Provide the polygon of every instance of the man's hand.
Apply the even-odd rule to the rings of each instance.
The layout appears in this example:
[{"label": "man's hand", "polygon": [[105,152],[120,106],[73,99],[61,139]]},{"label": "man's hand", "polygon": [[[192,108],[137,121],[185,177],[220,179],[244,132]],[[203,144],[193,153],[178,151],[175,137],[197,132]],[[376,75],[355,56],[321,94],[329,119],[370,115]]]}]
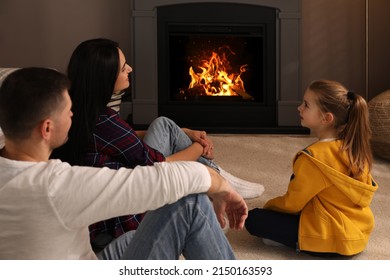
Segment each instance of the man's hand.
[{"label": "man's hand", "polygon": [[243,229],[245,221],[248,215],[248,208],[244,200],[238,193],[233,190],[233,191],[224,196],[216,195],[211,195],[213,202],[214,209],[216,213],[217,218],[222,228],[226,227],[225,226],[225,222],[224,213],[226,213],[229,221],[229,225],[231,229],[239,230]]},{"label": "man's hand", "polygon": [[239,230],[243,229],[245,221],[248,215],[248,209],[247,205],[242,196],[237,193],[230,185],[227,181],[214,170],[210,168],[209,169],[212,181],[212,185],[207,193],[213,201],[213,203],[217,218],[222,228],[225,226],[225,222],[224,215],[226,212],[229,222],[230,228],[233,229]]}]

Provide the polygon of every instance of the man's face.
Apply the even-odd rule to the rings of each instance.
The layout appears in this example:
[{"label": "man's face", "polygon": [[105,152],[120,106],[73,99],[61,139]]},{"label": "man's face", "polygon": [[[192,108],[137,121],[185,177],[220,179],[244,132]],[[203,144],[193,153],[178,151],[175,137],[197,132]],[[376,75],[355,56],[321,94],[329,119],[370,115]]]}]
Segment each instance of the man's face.
[{"label": "man's face", "polygon": [[51,142],[52,150],[64,144],[68,139],[68,133],[72,123],[72,119],[73,113],[71,110],[72,104],[70,97],[67,90],[64,90],[63,95],[63,99],[62,106],[54,114],[53,118],[54,124],[53,137]]}]

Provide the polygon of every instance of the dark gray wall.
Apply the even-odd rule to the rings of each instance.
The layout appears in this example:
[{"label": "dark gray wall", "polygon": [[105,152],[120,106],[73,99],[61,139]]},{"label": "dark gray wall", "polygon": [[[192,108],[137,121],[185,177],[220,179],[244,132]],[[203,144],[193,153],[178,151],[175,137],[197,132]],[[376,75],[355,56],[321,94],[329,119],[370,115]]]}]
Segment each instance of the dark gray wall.
[{"label": "dark gray wall", "polygon": [[[322,77],[327,77],[340,80],[355,90],[366,94],[371,98],[390,86],[387,70],[390,62],[389,48],[390,44],[390,23],[390,0],[301,0],[302,6],[302,65],[301,82],[303,90],[310,80]],[[71,53],[77,44],[84,40],[95,37],[107,37],[119,42],[126,56],[130,58],[130,10],[131,0],[0,0],[0,67],[13,67],[40,66],[51,67],[64,71]],[[368,26],[365,25],[368,15]],[[369,30],[368,37],[365,31]]]},{"label": "dark gray wall", "polygon": [[369,100],[383,91],[390,88],[390,81],[388,70],[390,63],[390,36],[386,35],[390,33],[390,1],[386,0],[301,0],[302,8],[302,84],[303,90],[312,79],[326,78],[338,80],[353,90],[363,95]]},{"label": "dark gray wall", "polygon": [[74,48],[82,41],[96,37],[106,37],[119,42],[125,54],[129,54],[130,10],[130,0],[12,0],[0,0],[0,67],[16,67],[37,66],[52,67],[65,72],[67,63]]},{"label": "dark gray wall", "polygon": [[390,36],[387,34],[390,34],[390,0],[369,0],[368,15],[369,28],[368,45],[368,55],[369,59],[368,72],[368,93],[370,99],[380,93],[390,88],[390,77],[389,73],[390,59]]}]

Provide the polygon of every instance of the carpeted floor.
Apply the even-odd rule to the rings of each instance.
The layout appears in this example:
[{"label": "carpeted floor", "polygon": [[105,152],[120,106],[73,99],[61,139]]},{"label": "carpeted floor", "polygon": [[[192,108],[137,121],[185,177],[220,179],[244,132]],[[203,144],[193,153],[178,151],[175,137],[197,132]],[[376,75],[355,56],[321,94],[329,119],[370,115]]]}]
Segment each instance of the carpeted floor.
[{"label": "carpeted floor", "polygon": [[[223,168],[234,175],[247,180],[262,183],[265,187],[265,192],[258,198],[247,200],[249,209],[256,207],[262,207],[267,200],[276,196],[281,195],[286,191],[292,170],[292,160],[296,152],[305,147],[317,139],[306,135],[273,135],[213,134],[209,137],[214,141],[215,150],[215,161]],[[390,260],[390,241],[389,237],[390,227],[390,192],[389,188],[390,176],[390,161],[377,158],[375,160],[372,174],[379,186],[372,203],[372,208],[375,218],[376,225],[366,250],[351,259],[358,260]],[[292,249],[284,247],[273,247],[264,245],[261,239],[251,236],[245,229],[241,231],[228,231],[227,236],[232,245],[238,259],[245,260],[255,259],[264,260],[292,260],[319,259],[304,253],[297,253]]]}]

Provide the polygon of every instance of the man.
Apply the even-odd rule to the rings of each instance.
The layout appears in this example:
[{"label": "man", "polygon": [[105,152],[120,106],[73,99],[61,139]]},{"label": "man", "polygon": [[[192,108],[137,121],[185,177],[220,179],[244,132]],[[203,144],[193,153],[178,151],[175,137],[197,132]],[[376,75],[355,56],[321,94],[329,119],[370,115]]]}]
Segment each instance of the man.
[{"label": "man", "polygon": [[[40,68],[24,68],[11,73],[5,80],[0,89],[0,125],[4,134],[5,145],[0,151],[0,240],[0,259],[97,259],[89,243],[88,225],[114,216],[149,211],[136,232],[129,232],[109,244],[98,257],[105,259],[176,259],[182,254],[188,259],[234,259],[234,254],[221,228],[225,225],[224,215],[226,211],[231,228],[242,230],[248,211],[245,202],[219,174],[197,162],[160,163],[153,166],[114,170],[110,169],[73,166],[58,160],[49,160],[50,153],[66,141],[72,118],[71,101],[68,92],[69,82],[66,76],[52,69]],[[216,216],[212,208],[209,197],[213,200]]]}]

